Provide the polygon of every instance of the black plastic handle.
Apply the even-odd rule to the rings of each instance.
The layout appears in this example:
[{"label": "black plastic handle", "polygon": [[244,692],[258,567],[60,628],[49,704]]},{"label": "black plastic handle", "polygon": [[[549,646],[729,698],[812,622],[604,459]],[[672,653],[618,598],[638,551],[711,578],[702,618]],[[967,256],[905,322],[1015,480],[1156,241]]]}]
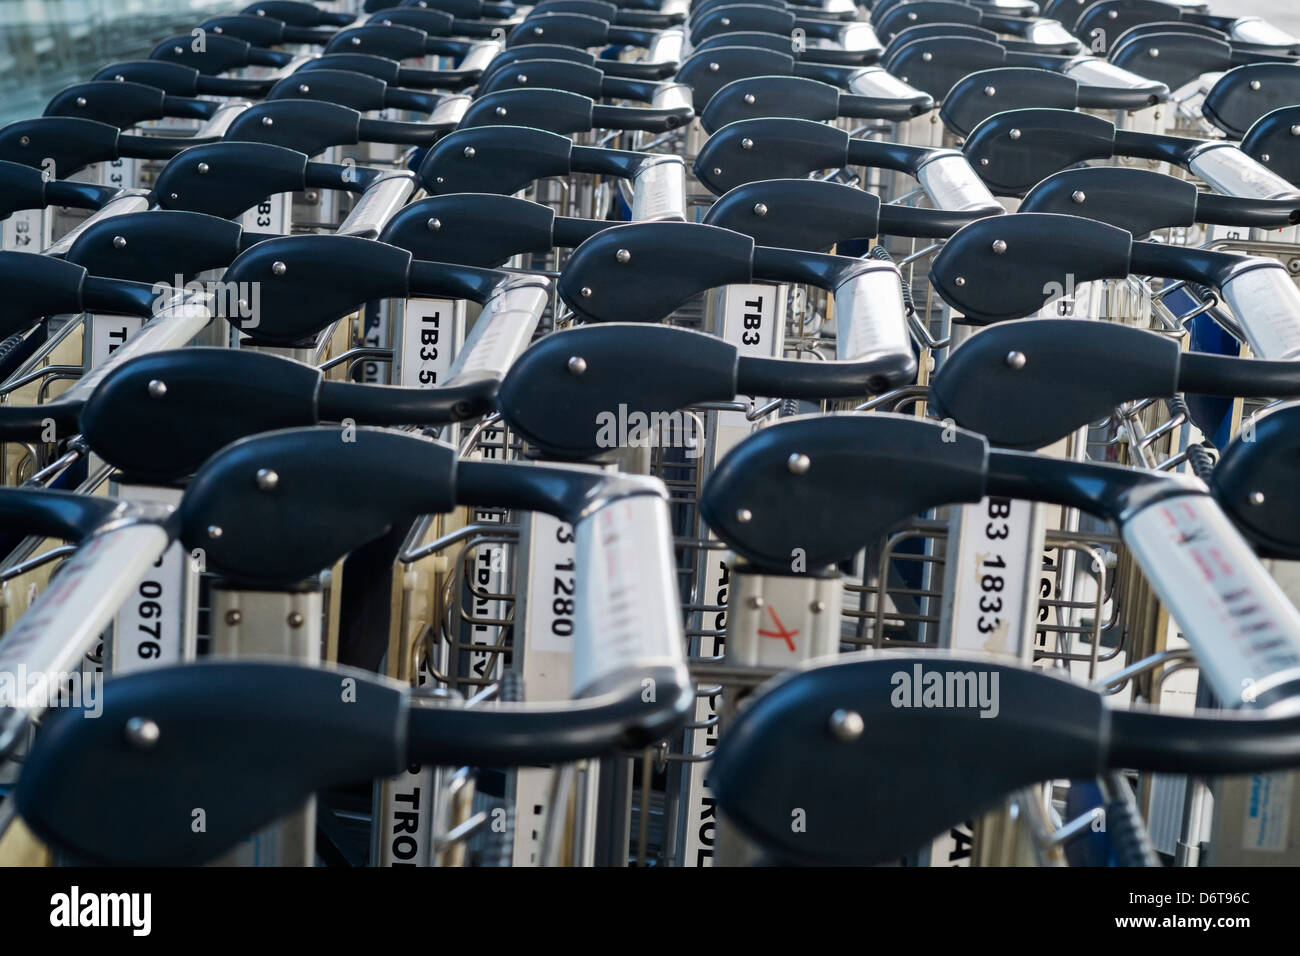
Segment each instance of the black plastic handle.
[{"label": "black plastic handle", "polygon": [[[500,267],[517,254],[550,252],[559,243],[555,234],[556,218],[553,208],[512,196],[483,193],[458,193],[431,197],[407,205],[388,222],[380,236],[380,240],[406,249],[418,259],[451,262],[487,268]],[[615,223],[596,223],[605,227]]]},{"label": "black plastic handle", "polygon": [[874,238],[880,231],[881,201],[873,193],[836,183],[806,179],[774,179],[760,181],[737,187],[724,194],[710,209],[703,221],[707,224],[741,232],[752,237],[758,245],[826,252],[837,243],[853,239]]},{"label": "black plastic handle", "polygon": [[0,488],[0,527],[6,535],[50,537],[75,543],[79,543],[123,509],[121,503],[107,498],[54,490],[26,488]]},{"label": "black plastic handle", "polygon": [[979,324],[1032,315],[1053,297],[1065,295],[1076,283],[1129,275],[1133,244],[1131,233],[1095,220],[1042,213],[1026,213],[977,221],[959,230],[936,256],[931,269],[931,282],[940,295],[970,321]]},{"label": "black plastic handle", "polygon": [[[915,655],[873,660],[853,659],[800,672],[754,695],[722,736],[709,777],[725,819],[769,853],[776,864],[853,865],[894,863],[949,827],[992,808],[1014,789],[1052,778],[1093,778],[1106,766],[1109,720],[1100,695],[1084,686],[1046,673],[979,660]],[[873,731],[844,740],[830,728],[836,715],[858,714]],[[791,832],[791,811],[796,806],[826,826],[822,832]],[[925,706],[936,698],[949,706]]]},{"label": "black plastic handle", "polygon": [[1300,153],[1291,146],[1296,137],[1291,131],[1300,125],[1300,107],[1292,106],[1276,110],[1260,118],[1243,137],[1240,147],[1243,152],[1292,184],[1300,185]]},{"label": "black plastic handle", "polygon": [[643,222],[621,225],[602,231],[582,244],[567,261],[558,283],[558,292],[573,311],[585,321],[659,322],[695,295],[710,288],[749,281],[754,277],[754,241],[740,233],[701,224],[677,222]]},{"label": "black plastic handle", "polygon": [[241,10],[243,14],[271,17],[292,25],[308,27],[329,26],[345,26],[351,23],[354,18],[350,13],[325,10],[306,0],[260,0]]},{"label": "black plastic handle", "polygon": [[144,212],[124,214],[88,224],[77,236],[64,255],[66,261],[83,266],[91,275],[150,283],[161,282],[176,284],[176,277],[187,280],[202,272],[227,266],[238,256],[245,242],[241,225],[228,219],[187,211],[151,210]]},{"label": "black plastic handle", "polygon": [[851,138],[846,131],[807,120],[773,118],[748,120],[733,123],[715,132],[700,149],[694,168],[695,175],[705,186],[718,195],[745,183],[778,178],[799,178],[817,170],[840,168],[847,165]]},{"label": "black plastic handle", "polygon": [[[280,429],[315,425],[325,421],[391,425],[437,425],[479,416],[492,407],[496,382],[484,380],[435,388],[404,388],[326,381],[318,369],[292,360],[249,349],[190,348],[138,356],[109,371],[86,402],[80,415],[80,431],[97,455],[129,475],[150,480],[173,481],[194,473],[205,461],[231,443],[248,436]],[[165,391],[149,387],[154,381],[164,383]],[[217,391],[225,395],[221,401],[211,399]],[[230,382],[239,382],[239,389],[230,390]]]},{"label": "black plastic handle", "polygon": [[155,179],[153,199],[165,208],[186,210],[231,219],[278,193],[299,191],[306,187],[308,157],[301,152],[269,144],[231,141],[197,146],[183,152],[168,162]]},{"label": "black plastic handle", "polygon": [[219,104],[212,101],[173,96],[158,88],[130,82],[93,81],[65,88],[51,99],[43,114],[47,116],[76,116],[110,124],[125,129],[143,122],[168,117],[206,119],[211,117]]},{"label": "black plastic handle", "polygon": [[1097,166],[1065,170],[1048,177],[1028,192],[1020,207],[1021,212],[1045,212],[1085,216],[1113,225],[1140,236],[1168,227],[1189,226],[1197,222],[1265,228],[1278,228],[1300,222],[1300,202],[1292,200],[1262,200],[1202,193],[1191,182],[1149,170],[1133,168]]}]

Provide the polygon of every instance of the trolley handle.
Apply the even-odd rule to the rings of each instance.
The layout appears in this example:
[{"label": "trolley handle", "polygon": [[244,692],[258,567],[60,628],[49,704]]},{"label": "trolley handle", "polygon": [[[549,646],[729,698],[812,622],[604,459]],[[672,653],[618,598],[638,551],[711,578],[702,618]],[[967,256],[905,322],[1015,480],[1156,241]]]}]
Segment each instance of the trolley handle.
[{"label": "trolley handle", "polygon": [[[91,533],[12,628],[0,638],[0,672],[28,675],[24,700],[0,700],[0,755],[14,748],[31,722],[40,718],[58,697],[60,683],[71,674],[81,674],[81,661],[116,615],[119,606],[135,593],[137,584],[170,545],[170,506],[118,506],[114,503],[111,510],[102,511],[103,522]],[[63,508],[78,508],[88,517],[98,514],[95,505],[60,503]],[[33,495],[53,495],[57,492],[22,492]]]},{"label": "trolley handle", "polygon": [[[1297,716],[1173,716],[1145,709],[1121,710],[1105,707],[1101,693],[1046,671],[1009,666],[987,658],[878,653],[817,665],[767,685],[738,715],[720,742],[709,777],[723,815],[782,861],[825,865],[883,863],[894,861],[949,826],[991,809],[1017,788],[1053,779],[1094,777],[1109,769],[1128,768],[1160,772],[1227,774],[1279,770],[1300,765]],[[792,805],[830,823],[826,830],[791,833],[789,822]],[[851,715],[872,731],[857,736],[834,732]],[[927,707],[922,699],[932,700],[937,689],[946,706]],[[794,757],[808,773],[789,774]]]},{"label": "trolley handle", "polygon": [[[1241,706],[1243,681],[1252,681],[1252,702],[1270,704],[1300,694],[1300,616],[1198,480],[1104,464],[1077,462],[1024,452],[990,450],[985,438],[938,423],[898,416],[849,414],[828,417],[787,419],[758,433],[735,447],[717,467],[700,502],[702,514],[720,538],[761,567],[788,567],[791,548],[804,548],[808,567],[822,567],[877,541],[897,522],[932,507],[997,495],[1074,507],[1114,522],[1156,592],[1182,627],[1206,679],[1227,707]],[[825,504],[838,486],[858,503],[852,518],[832,509],[834,517],[812,526],[802,505]],[[778,500],[797,519],[783,518],[776,509]]]},{"label": "trolley handle", "polygon": [[[194,473],[206,460],[234,441],[260,432],[332,422],[372,425],[439,425],[478,417],[495,408],[499,383],[534,332],[549,301],[545,279],[514,276],[487,302],[444,385],[431,388],[409,388],[325,380],[319,368],[254,350],[188,348],[136,356],[115,366],[87,397],[79,418],[83,436],[97,455],[125,472],[152,480],[172,481]],[[217,406],[211,402],[212,391],[231,381],[241,381],[242,387]],[[129,424],[148,418],[153,426],[145,433]]]},{"label": "trolley handle", "polygon": [[205,95],[261,99],[274,84],[276,79],[252,79],[204,75],[196,68],[180,63],[154,59],[118,62],[102,68],[90,78],[95,81],[106,80],[118,82],[134,82],[162,89],[169,95],[190,97]]},{"label": "trolley handle", "polygon": [[[701,223],[665,222],[639,222],[610,227],[590,237],[577,248],[564,267],[557,289],[571,309],[585,320],[595,322],[625,321],[660,322],[694,295],[715,287],[756,281],[799,282],[825,289],[838,295],[837,307],[862,309],[863,301],[854,302],[858,287],[850,281],[862,273],[890,270],[889,265],[809,251],[756,245],[749,235]],[[862,280],[885,298],[883,306],[892,316],[895,299],[902,293],[874,280]]]},{"label": "trolley handle", "polygon": [[353,22],[354,16],[350,13],[325,10],[305,0],[256,0],[258,1],[243,9],[241,13],[272,17],[296,26],[314,27],[325,26],[346,26]]},{"label": "trolley handle", "polygon": [[259,48],[242,39],[215,33],[209,33],[204,36],[204,44],[199,48],[194,42],[194,37],[189,34],[170,37],[157,43],[150,53],[148,58],[190,66],[209,76],[250,66],[285,67],[294,61],[295,57],[290,53]]},{"label": "trolley handle", "polygon": [[[354,234],[278,236],[252,245],[230,264],[222,279],[227,288],[257,288],[258,305],[244,313],[226,315],[227,320],[261,342],[282,345],[301,344],[368,302],[391,298],[430,297],[466,299],[485,304],[509,277],[507,273],[462,265],[414,260],[409,251]],[[392,187],[377,195],[381,207],[360,207],[350,228],[366,234],[379,234],[379,213],[392,210],[394,195],[409,188],[410,181],[401,176],[383,183]]]},{"label": "trolley handle", "polygon": [[[1046,323],[1034,318],[1000,323],[974,337],[953,353],[931,380],[930,413],[982,434],[998,446],[1029,449],[1042,448],[1089,423],[1110,415],[1120,403],[1151,397],[1171,397],[1181,392],[1211,395],[1282,398],[1300,397],[1300,363],[1291,360],[1271,361],[1181,351],[1175,341],[1157,333],[1111,323],[1065,318]],[[1102,381],[1092,371],[1103,365],[1109,371]]]},{"label": "trolley handle", "polygon": [[55,204],[80,209],[97,210],[125,191],[120,189],[101,185],[48,179],[44,171],[36,167],[12,161],[0,161],[0,220],[22,210],[43,209]]},{"label": "trolley handle", "polygon": [[830,84],[798,76],[767,76],[737,79],[727,84],[711,97],[701,116],[701,125],[711,134],[731,122],[762,117],[787,117],[820,121],[846,117],[906,120],[932,109],[934,100],[928,95],[912,89],[878,67],[861,70],[849,87],[870,92],[844,93]]},{"label": "trolley handle", "polygon": [[[879,337],[869,333],[867,343],[847,329],[840,336],[849,342],[836,360],[811,362],[740,355],[738,347],[715,336],[664,325],[604,323],[567,330],[547,336],[530,346],[510,368],[496,396],[505,423],[551,459],[590,461],[610,450],[610,417],[621,407],[646,415],[650,423],[675,420],[684,408],[708,402],[730,402],[749,394],[812,400],[860,396],[911,381],[916,369],[910,349],[872,347]],[[537,394],[547,394],[548,403],[536,402]]]},{"label": "trolley handle", "polygon": [[1024,212],[1011,216],[981,219],[960,229],[932,262],[931,281],[942,298],[976,324],[1030,316],[1048,302],[1065,295],[1080,282],[1139,274],[1203,283],[1217,288],[1231,307],[1260,358],[1287,359],[1300,352],[1300,293],[1276,260],[1152,242],[1135,242],[1128,231],[1092,219],[1048,213]]},{"label": "trolley handle", "polygon": [[322,68],[310,71],[310,76],[294,74],[281,79],[267,94],[267,100],[300,98],[322,100],[349,107],[363,113],[377,110],[396,109],[432,114],[442,97],[427,91],[400,88],[379,77],[336,69]]},{"label": "trolley handle", "polygon": [[371,182],[356,202],[348,215],[335,231],[336,235],[376,240],[387,224],[405,205],[418,186],[415,174],[406,170],[400,170],[393,173],[383,175]]},{"label": "trolley handle", "polygon": [[567,176],[574,172],[596,173],[617,178],[632,179],[647,161],[662,161],[665,157],[643,152],[574,145],[570,138],[549,131],[522,126],[494,126],[459,129],[446,136],[429,149],[419,169],[420,183],[431,194],[482,192],[511,195],[539,179],[554,176]]},{"label": "trolley handle", "polygon": [[216,101],[169,95],[164,89],[133,82],[111,82],[102,80],[75,84],[60,91],[47,103],[43,116],[77,116],[107,123],[125,129],[143,122],[174,116],[203,120],[209,120],[222,104]]},{"label": "trolley handle", "polygon": [[664,132],[683,126],[695,117],[691,105],[671,109],[599,105],[589,97],[563,90],[522,87],[495,91],[479,96],[466,112],[461,125],[467,127],[490,125],[511,125],[522,122],[557,133],[573,133],[588,132],[594,129],[622,129]]}]

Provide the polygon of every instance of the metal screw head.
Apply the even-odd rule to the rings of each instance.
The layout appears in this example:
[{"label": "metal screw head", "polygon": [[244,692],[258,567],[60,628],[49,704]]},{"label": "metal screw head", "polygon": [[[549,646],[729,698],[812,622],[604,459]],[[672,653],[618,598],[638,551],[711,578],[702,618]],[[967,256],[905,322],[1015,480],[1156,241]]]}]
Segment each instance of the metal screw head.
[{"label": "metal screw head", "polygon": [[1252,80],[1249,85],[1250,89],[1253,91],[1257,91],[1261,89],[1261,82],[1258,80]]},{"label": "metal screw head", "polygon": [[590,298],[592,294],[592,289],[589,287],[582,287],[580,290],[580,295],[584,298]]},{"label": "metal screw head", "polygon": [[283,276],[287,271],[287,265],[282,261],[277,261],[272,264],[271,270],[274,276]]},{"label": "metal screw head", "polygon": [[821,613],[826,609],[826,605],[825,601],[819,600],[815,600],[810,603],[809,608],[812,613],[817,614]]},{"label": "metal screw head", "polygon": [[150,397],[155,398],[161,398],[165,396],[167,392],[167,386],[162,380],[154,379],[147,384],[147,390]]},{"label": "metal screw head", "polygon": [[75,101],[77,107],[83,107],[87,105],[87,100],[83,97],[77,97]]},{"label": "metal screw head", "polygon": [[761,217],[766,215],[768,211],[768,208],[766,204],[759,202],[753,208],[753,213],[756,215]]},{"label": "metal screw head", "polygon": [[810,467],[810,459],[806,454],[798,453],[792,453],[787,460],[787,465],[790,472],[797,475],[801,475],[807,472]]},{"label": "metal screw head", "polygon": [[220,526],[214,525],[210,525],[207,529],[207,534],[210,539],[220,539],[223,534],[223,530]]},{"label": "metal screw head", "polygon": [[272,117],[268,116],[264,116],[261,121],[263,126],[269,127],[273,126],[274,122]]},{"label": "metal screw head", "polygon": [[242,619],[242,613],[238,610],[231,610],[226,613],[224,620],[226,624],[230,626],[238,625]]},{"label": "metal screw head", "polygon": [[21,146],[26,147],[30,145],[30,136],[25,135],[20,138],[19,142]]},{"label": "metal screw head", "polygon": [[310,92],[310,86],[304,83],[299,85],[297,89],[299,93],[305,95]]},{"label": "metal screw head", "polygon": [[1250,503],[1255,506],[1262,505],[1265,500],[1265,495],[1259,491],[1255,491],[1250,494],[1249,499]]},{"label": "metal screw head", "polygon": [[1118,11],[1111,9],[1107,14],[1109,19],[1118,19]]},{"label": "metal screw head", "polygon": [[278,486],[279,478],[278,473],[271,469],[262,468],[257,471],[255,477],[257,486],[260,490],[267,491],[273,490]]},{"label": "metal screw head", "polygon": [[913,12],[907,14],[907,19],[910,21],[915,21],[917,18],[917,14]]},{"label": "metal screw head", "polygon": [[124,735],[129,744],[138,750],[148,750],[155,746],[160,738],[160,729],[158,724],[151,719],[136,716],[127,720],[124,729]]},{"label": "metal screw head", "polygon": [[1004,254],[1007,250],[1007,243],[1003,240],[999,239],[992,242],[992,251],[996,254]]},{"label": "metal screw head", "polygon": [[989,158],[980,158],[980,166],[989,166]]},{"label": "metal screw head", "polygon": [[169,194],[170,199],[174,201],[178,199],[178,193],[173,192]]},{"label": "metal screw head", "polygon": [[616,251],[616,261],[621,264],[625,264],[629,262],[631,258],[631,254],[629,250],[625,249],[620,249]]},{"label": "metal screw head", "polygon": [[1009,367],[1016,370],[1024,368],[1027,361],[1025,354],[1019,351],[1010,351],[1005,358],[1005,364]]},{"label": "metal screw head", "polygon": [[288,615],[287,620],[288,626],[295,629],[303,626],[305,619],[302,613],[297,611],[293,611]]},{"label": "metal screw head", "polygon": [[500,117],[506,116],[508,112],[506,107],[500,106],[495,108],[495,114]]},{"label": "metal screw head", "polygon": [[184,51],[183,47],[179,46],[173,46],[173,53],[178,56],[183,55]]},{"label": "metal screw head", "polygon": [[748,105],[753,105],[756,101],[756,97],[752,94],[745,94],[743,97],[743,101]]},{"label": "metal screw head", "polygon": [[865,730],[865,724],[860,714],[854,711],[843,709],[836,709],[830,716],[828,728],[834,737],[843,742],[851,742],[859,738]]},{"label": "metal screw head", "polygon": [[584,374],[588,367],[586,360],[582,356],[570,356],[567,362],[567,369],[572,375],[577,376]]},{"label": "metal screw head", "polygon": [[210,167],[208,163],[204,162],[200,162],[197,167],[197,172],[201,175],[207,175],[210,171]]},{"label": "metal screw head", "polygon": [[959,287],[964,287],[966,284],[966,280],[963,276],[959,276],[954,279],[954,284]]},{"label": "metal screw head", "polygon": [[1086,194],[1080,190],[1074,190],[1071,195],[1071,200],[1076,204],[1081,204],[1085,202],[1086,198]]},{"label": "metal screw head", "polygon": [[1158,58],[1160,54],[1159,48],[1152,47],[1148,51],[1149,57],[1154,58]]},{"label": "metal screw head", "polygon": [[710,72],[717,72],[721,66],[716,62],[711,62],[707,65]]},{"label": "metal screw head", "polygon": [[466,147],[463,151],[463,156],[466,158],[473,158],[476,154],[476,150],[472,147]]},{"label": "metal screw head", "polygon": [[922,54],[922,58],[924,62],[929,62],[933,60],[933,54],[927,51]]},{"label": "metal screw head", "polygon": [[119,235],[114,237],[112,243],[114,248],[121,249],[127,245],[127,241],[125,237]]},{"label": "metal screw head", "polygon": [[759,609],[763,607],[765,602],[760,596],[755,595],[749,597],[746,602],[747,606],[753,609]]},{"label": "metal screw head", "polygon": [[1021,137],[1021,130],[1017,128],[1014,128],[1009,131],[1009,137],[1013,140],[1019,140]]},{"label": "metal screw head", "polygon": [[1270,154],[1266,153],[1260,154],[1260,161],[1266,163],[1270,161]]},{"label": "metal screw head", "polygon": [[443,227],[440,221],[437,217],[433,217],[427,220],[426,225],[429,231],[438,231]]},{"label": "metal screw head", "polygon": [[996,87],[990,85],[983,88],[983,92],[985,96],[990,97],[994,96],[996,93]]},{"label": "metal screw head", "polygon": [[112,78],[117,82],[125,82],[125,77],[121,74],[117,74]]},{"label": "metal screw head", "polygon": [[357,46],[361,45],[361,38],[353,36],[350,41],[352,46]]},{"label": "metal screw head", "polygon": [[719,167],[714,167],[712,171],[713,175],[718,176],[722,174],[722,169]]},{"label": "metal screw head", "polygon": [[731,22],[730,18],[725,17],[721,19],[721,25],[725,27],[726,26],[730,26]]},{"label": "metal screw head", "polygon": [[539,36],[544,35],[544,28],[540,27],[534,27],[533,30],[534,35]]},{"label": "metal screw head", "polygon": [[740,508],[736,513],[736,518],[739,523],[747,523],[751,521],[753,517],[752,511],[745,508]]},{"label": "metal screw head", "polygon": [[444,177],[438,176],[439,177],[435,177],[435,182],[438,184],[443,184],[444,182]]},{"label": "metal screw head", "polygon": [[741,140],[741,148],[744,150],[748,150],[752,149],[754,145],[754,141],[747,137]]}]

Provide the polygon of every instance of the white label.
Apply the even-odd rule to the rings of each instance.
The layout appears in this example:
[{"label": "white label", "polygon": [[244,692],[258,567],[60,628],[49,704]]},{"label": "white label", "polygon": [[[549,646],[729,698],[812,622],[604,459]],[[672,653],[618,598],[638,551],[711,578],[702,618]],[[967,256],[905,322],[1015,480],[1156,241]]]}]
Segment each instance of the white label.
[{"label": "white label", "polygon": [[531,518],[528,560],[529,580],[525,626],[528,649],[567,654],[572,653],[575,615],[575,563],[577,550],[572,526],[550,515],[535,512]]},{"label": "white label", "polygon": [[104,362],[133,335],[143,326],[144,318],[136,316],[106,315],[95,314],[86,317],[90,337],[89,360],[88,368],[95,368]]},{"label": "white label", "polygon": [[403,305],[402,318],[402,343],[399,363],[400,385],[408,387],[432,387],[446,383],[460,336],[457,330],[463,327],[464,304],[461,300],[438,299],[407,299]]},{"label": "white label", "polygon": [[138,184],[139,172],[137,160],[128,158],[120,158],[113,161],[100,164],[100,178],[103,185],[119,189],[133,187]]},{"label": "white label", "polygon": [[1030,568],[1029,555],[1039,555],[1041,547],[1030,540],[1034,529],[1034,502],[997,497],[986,497],[976,504],[963,505],[960,538],[954,559],[957,563],[954,577],[953,618],[950,639],[952,649],[991,652],[1017,657],[1021,654],[1025,639],[1026,603],[1036,591],[1036,568]]},{"label": "white label", "polygon": [[291,194],[281,193],[272,196],[245,212],[241,217],[240,221],[243,228],[250,232],[288,235],[291,230]]},{"label": "white label", "polygon": [[1255,774],[1250,776],[1245,799],[1242,841],[1242,846],[1248,849],[1267,852],[1284,852],[1287,847],[1293,776],[1290,772],[1271,774]]},{"label": "white label", "polygon": [[52,219],[44,208],[31,210],[18,210],[0,223],[0,245],[4,250],[34,252],[39,252],[51,243]]}]

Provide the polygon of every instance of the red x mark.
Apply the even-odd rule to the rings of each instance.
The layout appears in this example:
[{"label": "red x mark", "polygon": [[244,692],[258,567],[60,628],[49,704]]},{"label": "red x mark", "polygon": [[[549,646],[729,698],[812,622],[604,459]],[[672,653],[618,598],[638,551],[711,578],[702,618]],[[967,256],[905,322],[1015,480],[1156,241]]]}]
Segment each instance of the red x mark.
[{"label": "red x mark", "polygon": [[765,637],[780,639],[784,640],[792,654],[796,649],[792,637],[799,633],[799,629],[791,630],[787,630],[779,619],[773,607],[769,605],[768,609],[778,630],[774,631],[769,631],[761,629],[757,631],[758,635]]}]

